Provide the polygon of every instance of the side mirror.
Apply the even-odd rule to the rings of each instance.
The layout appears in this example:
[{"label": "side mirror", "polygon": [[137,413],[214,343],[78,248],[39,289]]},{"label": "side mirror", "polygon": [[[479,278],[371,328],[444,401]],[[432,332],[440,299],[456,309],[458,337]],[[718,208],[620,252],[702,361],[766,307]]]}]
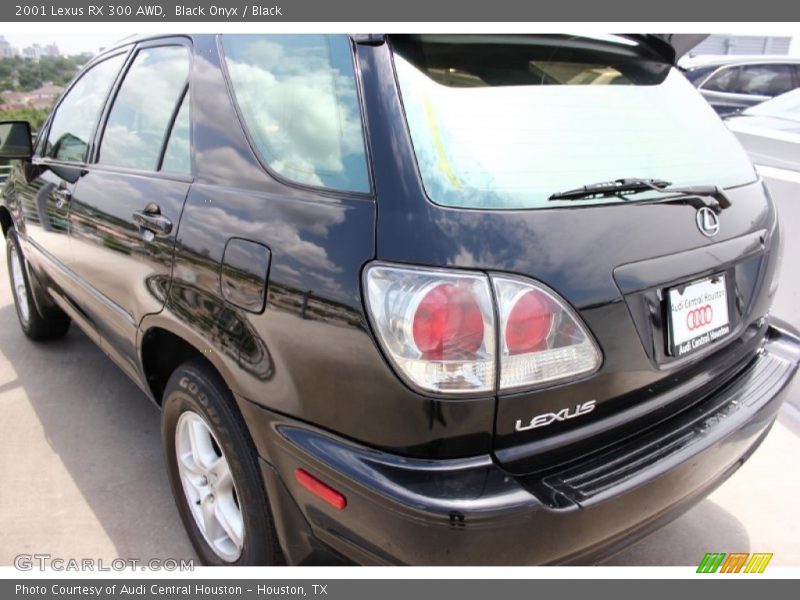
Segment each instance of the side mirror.
[{"label": "side mirror", "polygon": [[29,160],[33,154],[30,124],[26,121],[0,121],[0,159],[16,159]]}]

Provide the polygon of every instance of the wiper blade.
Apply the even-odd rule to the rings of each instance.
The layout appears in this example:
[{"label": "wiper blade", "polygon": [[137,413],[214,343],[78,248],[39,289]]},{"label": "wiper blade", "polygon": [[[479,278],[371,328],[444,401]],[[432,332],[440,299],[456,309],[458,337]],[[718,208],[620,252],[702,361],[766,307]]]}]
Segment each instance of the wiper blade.
[{"label": "wiper blade", "polygon": [[606,197],[623,195],[627,193],[635,193],[652,189],[660,190],[671,185],[671,182],[655,179],[638,179],[619,179],[610,181],[595,183],[562,192],[555,193],[550,196],[548,200],[578,200],[599,197]]},{"label": "wiper blade", "polygon": [[[571,201],[615,196],[620,197],[645,191],[654,191],[665,194],[677,194],[681,196],[667,202],[689,202],[688,197],[706,197],[711,198],[715,201],[710,207],[716,211],[730,207],[730,201],[724,193],[718,186],[710,185],[701,185],[681,187],[670,187],[671,183],[663,180],[653,179],[628,178],[596,183],[565,191],[552,194],[549,198],[550,201],[567,200]],[[702,201],[703,206],[708,206]]]}]

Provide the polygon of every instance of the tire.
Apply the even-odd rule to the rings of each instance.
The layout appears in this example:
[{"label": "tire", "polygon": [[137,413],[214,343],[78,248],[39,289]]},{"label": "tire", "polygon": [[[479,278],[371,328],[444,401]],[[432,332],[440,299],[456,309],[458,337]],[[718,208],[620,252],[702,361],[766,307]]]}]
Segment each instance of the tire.
[{"label": "tire", "polygon": [[215,371],[201,358],[180,365],[170,377],[163,395],[162,412],[162,437],[164,454],[173,494],[182,520],[194,547],[205,565],[276,565],[284,562],[273,523],[258,463],[257,453],[230,391]]},{"label": "tire", "polygon": [[21,327],[26,336],[32,340],[37,341],[51,340],[63,337],[68,332],[71,320],[61,309],[56,306],[49,307],[46,314],[41,314],[33,300],[32,290],[28,275],[26,262],[15,230],[13,228],[8,231],[6,242],[6,251],[8,272],[18,319]]}]

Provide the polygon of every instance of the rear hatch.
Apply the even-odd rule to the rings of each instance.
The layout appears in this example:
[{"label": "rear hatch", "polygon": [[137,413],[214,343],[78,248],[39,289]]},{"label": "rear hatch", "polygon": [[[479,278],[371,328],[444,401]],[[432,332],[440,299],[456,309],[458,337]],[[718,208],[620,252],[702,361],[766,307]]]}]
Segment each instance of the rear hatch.
[{"label": "rear hatch", "polygon": [[[596,447],[650,421],[666,418],[733,374],[754,355],[765,330],[763,319],[770,305],[778,244],[777,217],[762,185],[739,144],[697,92],[652,44],[628,36],[400,36],[390,38],[407,130],[396,134],[408,144],[392,148],[398,164],[408,158],[414,173],[379,189],[378,256],[381,260],[519,274],[545,284],[574,308],[602,351],[602,364],[597,372],[557,384],[498,393],[494,435],[495,456],[510,471],[522,474],[573,456],[577,448]],[[627,177],[656,178],[679,186],[710,184],[722,187],[731,205],[706,214],[711,199],[647,192],[618,196],[551,201],[549,195],[587,184]],[[717,314],[727,313],[706,339],[693,338],[692,330],[709,331],[701,321],[712,317],[690,298],[694,294],[711,302]],[[546,426],[524,427],[543,414]]]}]

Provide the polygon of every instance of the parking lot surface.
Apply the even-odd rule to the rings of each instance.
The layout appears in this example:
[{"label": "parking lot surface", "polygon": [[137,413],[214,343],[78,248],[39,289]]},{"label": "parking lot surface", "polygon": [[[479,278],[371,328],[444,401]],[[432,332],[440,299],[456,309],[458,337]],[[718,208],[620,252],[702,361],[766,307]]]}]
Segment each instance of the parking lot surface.
[{"label": "parking lot surface", "polygon": [[[35,345],[26,339],[19,328],[5,269],[5,253],[2,249],[0,276],[0,437],[4,447],[0,457],[0,565],[10,565],[18,554],[47,553],[54,557],[103,559],[196,558],[173,504],[161,456],[159,412],[127,377],[74,326],[65,340]],[[800,565],[800,517],[796,507],[800,484],[794,461],[800,453],[800,384],[794,384],[776,425],[758,452],[726,483],[682,517],[606,562],[610,565],[696,565],[706,552],[774,552],[773,565]],[[782,284],[773,312],[799,327],[800,282],[795,273],[800,251],[800,198],[778,198],[785,238]]]}]

